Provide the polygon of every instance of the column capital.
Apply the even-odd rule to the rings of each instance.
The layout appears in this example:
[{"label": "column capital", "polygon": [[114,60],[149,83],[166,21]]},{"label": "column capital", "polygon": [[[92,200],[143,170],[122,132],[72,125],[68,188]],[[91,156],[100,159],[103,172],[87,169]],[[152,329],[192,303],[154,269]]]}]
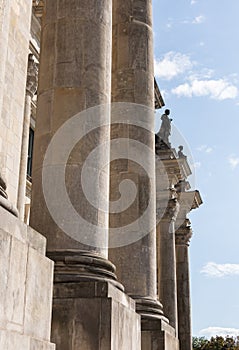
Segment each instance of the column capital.
[{"label": "column capital", "polygon": [[177,199],[177,193],[175,189],[171,188],[165,191],[162,191],[160,198],[157,199],[157,205],[156,209],[157,217],[160,218],[160,222],[161,220],[172,221],[176,221],[178,213],[179,213],[180,205]]},{"label": "column capital", "polygon": [[29,94],[31,98],[33,97],[37,90],[38,82],[38,66],[36,62],[34,61],[33,54],[29,54],[28,59],[27,79],[26,86],[26,90],[28,94]]},{"label": "column capital", "polygon": [[193,233],[192,232],[191,224],[190,220],[186,218],[184,222],[176,231],[175,237],[175,241],[176,245],[182,245],[189,246],[190,240],[192,236]]}]

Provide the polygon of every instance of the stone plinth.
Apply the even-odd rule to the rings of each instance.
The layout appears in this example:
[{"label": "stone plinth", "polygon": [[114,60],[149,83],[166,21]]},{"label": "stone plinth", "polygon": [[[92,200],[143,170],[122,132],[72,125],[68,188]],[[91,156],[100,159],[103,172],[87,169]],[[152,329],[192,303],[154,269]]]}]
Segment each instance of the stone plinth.
[{"label": "stone plinth", "polygon": [[142,350],[179,350],[179,342],[177,338],[175,333],[175,329],[163,320],[144,320],[141,325],[142,329]]},{"label": "stone plinth", "polygon": [[54,290],[52,332],[52,339],[56,344],[57,349],[62,350],[94,350],[98,349],[107,350],[137,350],[141,349],[140,317],[135,311],[135,302],[112,284],[105,281],[99,281],[97,282],[59,283],[55,283]]},{"label": "stone plinth", "polygon": [[9,350],[21,349],[28,350],[42,349],[47,350],[54,350],[55,346],[50,341],[52,299],[53,279],[53,263],[49,259],[45,257],[46,242],[45,238],[22,222],[4,209],[0,207],[0,349]]}]

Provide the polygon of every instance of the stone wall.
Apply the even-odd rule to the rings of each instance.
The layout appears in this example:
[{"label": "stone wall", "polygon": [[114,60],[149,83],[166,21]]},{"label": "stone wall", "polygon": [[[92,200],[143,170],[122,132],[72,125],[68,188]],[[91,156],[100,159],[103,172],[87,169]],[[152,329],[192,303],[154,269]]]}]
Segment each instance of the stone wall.
[{"label": "stone wall", "polygon": [[29,48],[31,15],[32,9],[32,1],[28,0],[2,0],[0,6],[0,171],[6,180],[8,187],[8,193],[10,201],[16,205],[18,185],[21,143],[24,108],[25,90],[26,81],[27,59]]},{"label": "stone wall", "polygon": [[25,350],[55,350],[54,345],[50,343],[51,316],[52,300],[53,272],[53,264],[45,255],[46,242],[45,238],[1,207],[0,208],[0,215],[1,219],[0,224],[0,349],[5,350],[14,350],[18,349]]}]

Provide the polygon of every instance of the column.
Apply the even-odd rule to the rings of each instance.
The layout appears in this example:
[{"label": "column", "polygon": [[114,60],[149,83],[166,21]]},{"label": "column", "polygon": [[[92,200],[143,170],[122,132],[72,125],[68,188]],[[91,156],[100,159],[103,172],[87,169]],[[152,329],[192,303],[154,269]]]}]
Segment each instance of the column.
[{"label": "column", "polygon": [[[109,106],[111,93],[112,5],[110,0],[46,0],[42,21],[42,31],[38,97],[38,106],[35,135],[32,183],[32,202],[30,218],[30,225],[47,237],[47,254],[55,263],[52,332],[52,339],[58,350],[132,349],[140,349],[140,330],[139,317],[135,310],[135,303],[122,292],[123,286],[116,280],[114,264],[107,260],[108,228],[108,207],[100,207],[101,202],[108,205],[109,185],[109,162],[110,118]],[[106,201],[100,200],[103,195]]]},{"label": "column", "polygon": [[34,95],[36,93],[38,80],[38,72],[37,65],[35,62],[32,54],[30,54],[28,58],[28,66],[26,88],[25,104],[24,115],[23,129],[22,136],[21,155],[19,176],[18,195],[17,206],[19,213],[19,218],[24,221],[25,203],[26,181],[27,170],[28,154],[29,130],[30,126],[31,110],[31,102]]},{"label": "column", "polygon": [[[80,0],[69,0],[63,1],[57,0],[46,0],[42,21],[41,53],[40,58],[37,117],[35,132],[33,169],[32,198],[30,220],[30,225],[47,237],[48,247],[48,254],[56,261],[62,261],[68,254],[71,261],[80,259],[83,265],[92,262],[91,254],[97,259],[100,266],[105,264],[100,260],[107,257],[107,230],[99,230],[108,226],[108,211],[104,212],[90,204],[86,197],[81,179],[84,164],[91,151],[103,142],[108,142],[110,135],[110,117],[108,109],[97,110],[98,120],[106,124],[84,135],[89,125],[94,127],[94,110],[78,118],[74,118],[77,114],[92,107],[109,103],[111,91],[111,20],[112,14],[111,1],[101,1],[93,0],[83,4]],[[90,163],[92,174],[99,173],[102,164],[106,164],[109,158],[109,150],[107,144],[94,163]],[[58,177],[63,168],[65,178],[65,186],[70,200],[63,202],[58,184]],[[101,173],[101,191],[107,195],[109,191],[109,171],[106,166]],[[53,137],[59,130],[63,130],[60,138],[54,146],[48,162],[44,162],[44,157]],[[74,143],[64,164],[61,156],[73,139]],[[93,182],[91,192],[94,196],[93,201],[97,202],[99,187]],[[92,223],[90,232],[84,232],[84,226],[79,224],[82,217],[82,222]],[[42,186],[43,174],[49,174],[49,182]],[[52,199],[46,204],[47,188],[51,193]],[[61,128],[65,122],[69,122],[67,129]],[[113,267],[108,265],[110,272]],[[86,121],[81,124],[81,118]],[[53,213],[54,205],[57,210]],[[91,245],[87,244],[88,237]],[[73,206],[77,214],[71,208]]]},{"label": "column", "polygon": [[177,336],[177,326],[178,322],[177,317],[177,291],[176,268],[175,234],[175,223],[179,209],[179,205],[176,192],[172,188],[166,196],[165,202],[162,195],[159,201],[157,197],[157,213],[160,217],[159,223],[157,225],[158,269],[158,289],[159,299],[163,305],[165,315],[169,320],[169,324],[174,328]]},{"label": "column", "polygon": [[191,318],[190,286],[189,259],[188,253],[189,243],[192,233],[190,222],[187,218],[184,223],[181,227],[177,229],[176,234],[176,244],[177,278],[177,294],[178,316],[178,334],[180,345],[180,350],[192,350]]},{"label": "column", "polygon": [[[113,247],[109,251],[109,258],[116,265],[118,279],[125,287],[127,294],[134,298],[137,304],[137,309],[143,318],[158,318],[163,317],[162,306],[157,300],[156,293],[156,243],[155,220],[155,190],[149,199],[150,187],[155,188],[154,139],[154,85],[153,52],[152,11],[152,5],[151,0],[143,1],[113,0],[113,51],[112,74],[112,102],[127,102],[141,105],[137,112],[137,107],[133,108],[131,104],[128,108],[131,110],[129,117],[133,123],[129,124],[117,124],[117,107],[113,105],[111,135],[111,140],[115,141],[119,138],[124,138],[124,145],[111,151],[111,156],[118,159],[111,162],[111,177],[110,198],[112,202],[110,206],[111,210],[110,217],[110,239],[114,229],[122,227],[122,236],[124,226],[129,225],[137,220],[146,210],[148,204],[151,198],[153,204],[144,220],[144,228],[148,232],[145,236],[127,245]],[[131,153],[131,146],[130,142],[133,138],[152,150],[152,154],[148,155],[147,160],[150,170],[147,174],[138,163],[130,159],[120,159],[123,147],[126,155]],[[122,181],[128,179],[135,183],[137,194],[135,200],[127,209],[113,213],[113,204],[120,196],[120,185]],[[130,237],[135,233],[130,229],[124,234]],[[139,224],[137,230],[144,230]],[[144,129],[144,125],[147,125],[148,130]],[[142,124],[138,123],[141,117]],[[136,148],[136,153],[141,151]]]},{"label": "column", "polygon": [[182,350],[192,350],[191,317],[190,283],[189,262],[189,243],[192,236],[192,232],[190,220],[187,217],[188,213],[193,209],[197,208],[203,203],[199,191],[188,191],[190,187],[189,183],[185,180],[181,180],[175,186],[177,190],[178,199],[180,203],[180,208],[177,219],[176,226],[177,227],[175,245],[176,243],[176,261],[177,283],[177,294],[178,316],[178,334],[180,345]]}]

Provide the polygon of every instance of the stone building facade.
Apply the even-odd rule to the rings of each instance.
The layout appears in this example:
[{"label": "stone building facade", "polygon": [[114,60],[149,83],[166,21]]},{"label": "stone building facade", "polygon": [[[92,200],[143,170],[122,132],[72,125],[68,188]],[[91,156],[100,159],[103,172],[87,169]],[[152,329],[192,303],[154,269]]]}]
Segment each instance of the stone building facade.
[{"label": "stone building facade", "polygon": [[[187,179],[192,172],[183,151],[176,152],[167,139],[154,136],[154,110],[162,108],[164,103],[154,76],[153,57],[152,0],[130,0],[3,0],[0,6],[0,248],[0,349],[56,350],[191,350],[190,279],[188,249],[192,232],[188,213],[202,204],[199,191],[191,191]],[[122,194],[119,187],[128,179],[135,184],[137,195],[127,210],[113,209],[113,201],[117,202]],[[99,181],[87,181],[89,197],[85,194],[82,179],[85,165],[94,149],[98,149],[97,157],[89,162],[92,177],[100,171]],[[74,127],[51,148],[59,130],[78,115],[86,121],[81,128]],[[60,195],[60,175],[62,168],[70,204],[75,211],[71,212]],[[64,146],[72,140],[77,140],[68,155],[67,162],[62,164]],[[101,211],[100,190],[109,203]],[[88,226],[81,225],[74,213],[80,214]],[[78,236],[69,233],[69,226],[77,229]],[[98,118],[93,131],[92,124],[95,112]],[[46,190],[51,193],[51,203],[47,202]],[[128,244],[119,243],[126,237]],[[121,236],[114,236],[115,229]],[[134,220],[138,224],[132,228]]]}]

